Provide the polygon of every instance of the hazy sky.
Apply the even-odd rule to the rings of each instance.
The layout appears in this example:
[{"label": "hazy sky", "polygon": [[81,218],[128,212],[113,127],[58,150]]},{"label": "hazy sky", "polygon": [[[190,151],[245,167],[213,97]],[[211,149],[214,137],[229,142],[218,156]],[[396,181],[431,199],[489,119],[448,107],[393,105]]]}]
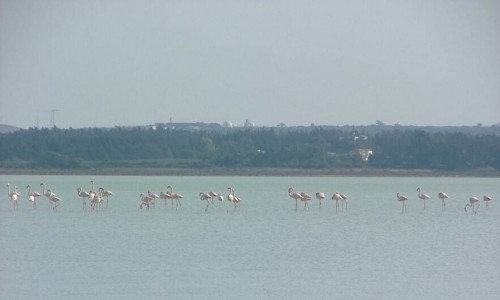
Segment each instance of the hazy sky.
[{"label": "hazy sky", "polygon": [[416,1],[143,1],[0,0],[0,123],[21,127],[50,126],[50,109],[57,109],[54,122],[60,128],[152,124],[158,122],[222,122],[228,120],[241,125],[247,118],[258,126],[272,126],[282,122],[288,125],[368,125],[380,120],[387,124],[418,125],[492,125],[500,122],[500,1]]}]

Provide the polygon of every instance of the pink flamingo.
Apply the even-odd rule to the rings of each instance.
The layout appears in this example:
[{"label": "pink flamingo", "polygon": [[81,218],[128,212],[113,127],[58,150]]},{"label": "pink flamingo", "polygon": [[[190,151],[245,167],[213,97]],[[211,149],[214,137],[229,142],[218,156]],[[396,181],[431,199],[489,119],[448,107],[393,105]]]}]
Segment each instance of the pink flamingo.
[{"label": "pink flamingo", "polygon": [[430,196],[426,194],[421,194],[421,190],[419,186],[417,189],[418,193],[418,197],[423,200],[424,206],[424,211],[426,208],[426,200],[430,199]]},{"label": "pink flamingo", "polygon": [[339,193],[341,194],[339,194],[342,199],[341,201],[342,203],[342,210],[344,207],[344,203],[347,211],[348,201],[347,202],[348,198],[347,195],[343,194]]},{"label": "pink flamingo", "polygon": [[488,195],[484,195],[483,198],[484,202],[485,200],[486,206],[487,207],[489,207],[489,203],[492,199],[492,197]]},{"label": "pink flamingo", "polygon": [[54,203],[54,206],[51,208],[54,210],[59,206],[62,200],[62,199],[58,197],[55,193],[51,192],[51,191],[49,188],[46,192],[50,194],[49,199],[50,201]]},{"label": "pink flamingo", "polygon": [[105,190],[104,188],[100,187],[99,189],[101,192],[103,198],[106,197],[106,208],[108,208],[108,200],[109,196],[112,196],[113,194],[113,192],[109,190]]},{"label": "pink flamingo", "polygon": [[49,209],[51,208],[52,204],[51,199],[50,201],[51,196],[53,196],[49,189],[46,190],[46,184],[44,183],[40,183],[40,187],[41,186],[43,187],[43,191],[42,194],[46,197],[48,198]]},{"label": "pink flamingo", "polygon": [[31,206],[32,204],[33,209],[36,209],[36,198],[41,196],[41,194],[35,191],[31,191],[31,185],[29,185],[26,187],[28,190],[28,199],[30,203]]},{"label": "pink flamingo", "polygon": [[407,210],[407,206],[406,202],[408,201],[408,197],[407,197],[403,195],[399,195],[401,194],[397,193],[397,200],[401,202],[403,204],[402,211],[402,212],[406,212]]},{"label": "pink flamingo", "polygon": [[472,212],[473,214],[477,214],[477,211],[479,207],[480,203],[479,204],[479,199],[476,197],[470,197],[469,200],[470,203],[465,205],[464,209],[466,213],[467,211],[467,207],[471,207],[472,208]]},{"label": "pink flamingo", "polygon": [[442,203],[442,211],[445,211],[446,209],[446,201],[444,201],[450,197],[445,193],[443,192],[439,192],[438,194],[438,198],[441,199]]},{"label": "pink flamingo", "polygon": [[297,211],[298,204],[298,200],[302,200],[303,198],[299,193],[295,192],[294,193],[294,189],[290,187],[288,190],[288,193],[291,198],[295,199],[296,203],[295,211]]},{"label": "pink flamingo", "polygon": [[161,198],[160,197],[159,195],[152,192],[148,191],[148,196],[152,198],[151,202],[150,200],[150,204],[151,204],[155,207],[156,198],[157,199]]},{"label": "pink flamingo", "polygon": [[145,196],[145,195],[141,193],[140,195],[141,199],[140,209],[142,210],[143,206],[145,206],[148,211],[150,207],[150,204],[153,200],[154,199],[149,196]]},{"label": "pink flamingo", "polygon": [[240,210],[241,206],[242,199],[240,197],[236,196],[235,197],[233,201],[234,204],[235,202],[235,210]]},{"label": "pink flamingo", "polygon": [[86,200],[86,199],[90,199],[90,194],[84,191],[79,187],[78,189],[77,187],[77,195],[82,198],[82,210],[86,210],[86,205],[87,207]]},{"label": "pink flamingo", "polygon": [[93,193],[93,197],[90,200],[91,211],[98,211],[100,207],[102,210],[102,204],[104,200],[102,194],[102,190],[99,189],[98,192],[100,193]]},{"label": "pink flamingo", "polygon": [[331,199],[336,201],[336,212],[338,212],[339,208],[339,201],[343,201],[343,197],[337,192],[334,192]]},{"label": "pink flamingo", "polygon": [[234,204],[234,210],[240,209],[240,206],[242,199],[236,196],[235,193],[234,188],[230,187],[228,187],[229,191],[228,200]]},{"label": "pink flamingo", "polygon": [[200,195],[200,200],[205,201],[207,201],[207,205],[205,209],[205,212],[209,211],[208,210],[209,205],[210,207],[212,197],[207,193],[201,192],[200,192],[199,197]]},{"label": "pink flamingo", "polygon": [[[234,204],[235,200],[235,197],[233,191],[231,187],[228,187],[229,193],[227,197],[227,200],[232,204]],[[227,211],[228,213],[228,210]]]},{"label": "pink flamingo", "polygon": [[170,189],[170,192],[167,192],[169,195],[169,198],[173,200],[174,198],[176,201],[176,209],[177,211],[177,207],[180,206],[182,210],[181,202],[180,204],[180,199],[183,199],[184,197],[183,195],[176,193],[173,192],[173,189],[171,185],[167,186],[167,191]]},{"label": "pink flamingo", "polygon": [[10,190],[10,183],[7,183],[8,191],[8,196],[10,197],[12,204],[14,208],[14,209],[18,209],[18,198],[20,195],[17,191],[17,186],[14,186],[14,190],[12,193]]},{"label": "pink flamingo", "polygon": [[309,205],[308,202],[312,199],[310,195],[304,192],[301,192],[300,194],[302,197],[301,201],[304,202],[304,209],[309,209]]},{"label": "pink flamingo", "polygon": [[[160,192],[160,196],[159,194],[160,199],[164,199],[164,209],[168,208],[167,207],[167,200],[170,199],[170,195],[169,192],[162,192],[164,191]],[[173,204],[172,205],[173,207]]]},{"label": "pink flamingo", "polygon": [[325,198],[325,194],[322,192],[317,192],[315,193],[316,199],[320,200],[319,201],[319,206],[321,209],[322,204],[322,200]]}]

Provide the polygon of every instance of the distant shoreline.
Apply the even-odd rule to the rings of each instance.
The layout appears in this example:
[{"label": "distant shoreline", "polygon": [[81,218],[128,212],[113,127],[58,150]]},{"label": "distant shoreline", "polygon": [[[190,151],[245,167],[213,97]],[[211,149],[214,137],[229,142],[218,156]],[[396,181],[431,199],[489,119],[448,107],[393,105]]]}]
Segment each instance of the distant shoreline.
[{"label": "distant shoreline", "polygon": [[314,177],[318,176],[359,177],[500,177],[500,171],[489,169],[454,171],[448,171],[416,169],[407,170],[401,169],[381,169],[367,168],[345,169],[299,169],[277,168],[202,168],[198,169],[188,168],[117,168],[95,169],[10,169],[0,168],[0,175],[91,175],[114,176],[274,176],[278,177],[283,176],[307,176]]}]

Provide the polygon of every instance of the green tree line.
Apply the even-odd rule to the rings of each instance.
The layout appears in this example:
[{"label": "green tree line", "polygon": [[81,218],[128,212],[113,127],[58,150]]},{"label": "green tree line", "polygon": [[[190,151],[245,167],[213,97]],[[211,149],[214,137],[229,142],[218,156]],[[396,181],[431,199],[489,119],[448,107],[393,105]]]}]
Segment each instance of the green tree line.
[{"label": "green tree line", "polygon": [[[78,129],[42,129],[32,128],[11,133],[0,134],[0,168],[60,168],[64,169],[124,167],[182,167],[191,168],[214,167],[261,167],[284,168],[357,168],[362,167],[408,169],[462,170],[482,168],[493,168],[500,171],[500,137],[493,135],[476,135],[464,133],[442,132],[430,132],[418,129],[406,130],[397,129],[373,133],[358,132],[354,130],[347,130],[316,127],[303,130],[272,128],[243,128],[220,131],[138,128],[116,128],[107,129],[94,128]],[[363,161],[357,149],[372,149],[374,154],[367,161]]]}]

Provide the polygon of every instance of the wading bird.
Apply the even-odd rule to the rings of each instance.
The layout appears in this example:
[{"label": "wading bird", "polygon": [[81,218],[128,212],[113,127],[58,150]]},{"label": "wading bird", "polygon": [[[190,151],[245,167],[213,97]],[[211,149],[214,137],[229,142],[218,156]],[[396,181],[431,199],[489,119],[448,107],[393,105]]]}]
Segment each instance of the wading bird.
[{"label": "wading bird", "polygon": [[402,204],[402,212],[406,212],[407,210],[407,206],[406,202],[408,201],[408,197],[407,197],[403,195],[399,195],[401,194],[397,193],[397,200],[401,202]]},{"label": "wading bird", "polygon": [[152,198],[152,201],[150,201],[150,205],[151,203],[155,208],[156,199],[159,199],[160,197],[159,195],[152,192],[148,191],[148,196]]},{"label": "wading bird", "polygon": [[14,190],[12,193],[10,190],[10,183],[7,183],[8,191],[8,196],[9,196],[14,209],[18,209],[18,197],[20,197],[20,195],[17,191],[17,186],[14,186]]},{"label": "wading bird", "polygon": [[479,202],[479,198],[475,197],[470,197],[469,199],[469,203],[465,205],[464,209],[466,213],[467,212],[467,208],[470,207],[472,208],[472,212],[473,214],[477,214],[477,210],[478,210],[480,204]]},{"label": "wading bird", "polygon": [[488,195],[484,195],[483,198],[484,202],[485,200],[486,206],[487,207],[489,207],[489,203],[492,199],[492,197]]},{"label": "wading bird", "polygon": [[424,211],[426,208],[426,200],[430,199],[430,196],[426,194],[421,194],[421,190],[419,186],[417,189],[418,193],[418,197],[423,200],[424,206]]},{"label": "wading bird", "polygon": [[325,194],[322,192],[317,192],[315,193],[316,199],[320,200],[319,201],[319,206],[321,209],[322,204],[322,200],[325,198]]},{"label": "wading bird", "polygon": [[297,211],[298,204],[298,200],[302,200],[303,198],[299,193],[295,192],[294,193],[294,189],[290,187],[288,190],[288,195],[293,199],[295,199],[296,203],[295,211]]},{"label": "wading bird", "polygon": [[[174,198],[176,201],[176,211],[178,207],[179,206],[180,206],[182,210],[181,202],[180,204],[180,199],[183,199],[184,197],[183,195],[173,192],[173,189],[171,185],[167,186],[167,192],[169,196],[170,200],[171,198],[173,202]],[[168,189],[170,189],[170,192],[168,192]]]},{"label": "wading bird", "polygon": [[40,183],[40,187],[41,185],[43,188],[42,194],[46,197],[48,198],[49,210],[52,206],[52,202],[50,198],[54,195],[55,196],[48,188],[46,191],[46,184],[44,183]]},{"label": "wading bird", "polygon": [[82,210],[86,210],[87,204],[86,200],[89,199],[90,199],[90,194],[84,191],[79,187],[78,189],[77,187],[77,195],[82,198]]},{"label": "wading bird", "polygon": [[34,208],[32,209],[36,209],[36,198],[40,196],[41,196],[41,194],[35,191],[31,191],[31,185],[29,185],[26,187],[28,190],[28,199],[30,203],[30,205]]},{"label": "wading bird", "polygon": [[143,196],[145,195],[141,193],[140,195],[141,201],[140,207],[141,211],[144,205],[148,211],[150,207],[150,204],[153,200],[154,199],[149,196]]},{"label": "wading bird", "polygon": [[205,209],[205,213],[206,212],[208,211],[208,207],[209,207],[211,203],[211,199],[212,199],[210,195],[208,193],[200,192],[199,197],[200,195],[200,200],[205,201],[207,201],[207,205]]},{"label": "wading bird", "polygon": [[336,212],[338,212],[339,208],[339,201],[343,201],[343,197],[337,192],[334,192],[331,199],[336,201]]},{"label": "wading bird", "polygon": [[340,193],[339,195],[341,196],[342,200],[342,208],[343,210],[344,206],[345,203],[345,207],[347,211],[348,204],[348,200],[347,202],[348,198],[347,195],[343,194]]},{"label": "wading bird", "polygon": [[445,193],[443,192],[439,192],[438,194],[438,198],[441,199],[442,203],[442,211],[445,211],[446,209],[446,201],[444,201],[450,197]]},{"label": "wading bird", "polygon": [[[164,209],[167,209],[167,200],[170,199],[170,195],[169,192],[165,192],[161,191],[159,197],[164,200]],[[173,207],[173,204],[172,205]]]},{"label": "wading bird", "polygon": [[[234,188],[230,187],[228,187],[229,191],[228,200],[231,201],[234,205],[234,210],[240,209],[240,206],[242,199],[236,196],[235,193]],[[230,200],[231,199],[233,200]]]},{"label": "wading bird", "polygon": [[49,200],[54,203],[54,206],[51,208],[54,210],[59,206],[62,201],[62,199],[58,197],[55,193],[51,192],[50,188],[49,190],[48,188],[47,193],[50,193]]},{"label": "wading bird", "polygon": [[304,209],[309,209],[309,203],[308,205],[309,201],[313,198],[310,195],[304,192],[301,192],[300,194],[302,197],[301,201],[304,202]]},{"label": "wading bird", "polygon": [[113,194],[113,192],[109,190],[105,190],[104,188],[100,187],[99,189],[103,198],[106,197],[106,208],[108,208],[108,200],[109,196],[112,196]]}]

